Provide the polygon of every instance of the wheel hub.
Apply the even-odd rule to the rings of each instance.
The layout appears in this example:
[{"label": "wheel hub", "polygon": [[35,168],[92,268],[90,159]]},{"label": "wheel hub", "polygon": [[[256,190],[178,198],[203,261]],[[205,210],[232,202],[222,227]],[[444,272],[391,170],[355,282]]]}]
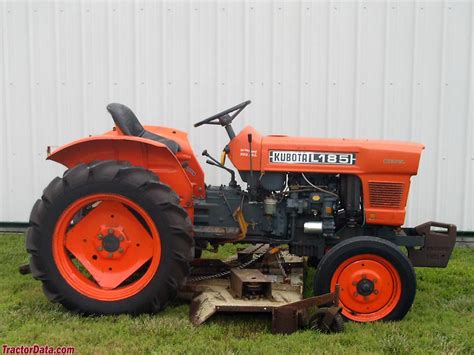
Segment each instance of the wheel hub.
[{"label": "wheel hub", "polygon": [[118,250],[120,246],[120,240],[116,236],[112,234],[109,234],[105,236],[102,241],[102,246],[104,250],[108,252],[112,252],[112,253]]},{"label": "wheel hub", "polygon": [[374,292],[375,286],[373,281],[366,278],[364,278],[357,283],[357,291],[360,295],[364,296],[368,296]]},{"label": "wheel hub", "polygon": [[121,258],[129,247],[130,243],[124,232],[124,228],[122,226],[118,226],[118,227],[102,225],[100,229],[95,242],[97,251],[102,258],[109,259],[117,259]]}]

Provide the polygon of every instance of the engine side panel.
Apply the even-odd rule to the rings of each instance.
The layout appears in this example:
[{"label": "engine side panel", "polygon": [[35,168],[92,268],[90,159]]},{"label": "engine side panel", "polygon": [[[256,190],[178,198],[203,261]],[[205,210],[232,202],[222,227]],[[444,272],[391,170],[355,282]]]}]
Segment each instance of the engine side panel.
[{"label": "engine side panel", "polygon": [[[416,175],[418,168],[421,151],[425,148],[421,144],[405,142],[359,140],[347,139],[332,139],[297,137],[283,137],[267,136],[262,139],[260,159],[262,171],[283,171],[323,173],[368,174],[399,174]],[[336,164],[315,162],[311,163],[302,163],[300,156],[293,160],[294,156],[287,162],[271,162],[270,157],[272,151],[311,152],[338,153],[355,154],[355,160],[350,163],[342,163]]]},{"label": "engine side panel", "polygon": [[410,177],[417,174],[421,153],[424,148],[421,144],[406,142],[345,139],[331,139],[304,137],[292,137],[277,135],[262,137],[253,127],[247,126],[233,139],[229,145],[231,151],[229,155],[234,165],[241,173],[249,170],[250,164],[250,157],[249,146],[247,137],[249,133],[253,135],[252,148],[252,169],[263,174],[270,172],[292,172],[315,173],[350,174],[356,175],[361,179],[364,201],[366,223],[373,224],[399,226],[404,223],[406,205],[410,184]]}]

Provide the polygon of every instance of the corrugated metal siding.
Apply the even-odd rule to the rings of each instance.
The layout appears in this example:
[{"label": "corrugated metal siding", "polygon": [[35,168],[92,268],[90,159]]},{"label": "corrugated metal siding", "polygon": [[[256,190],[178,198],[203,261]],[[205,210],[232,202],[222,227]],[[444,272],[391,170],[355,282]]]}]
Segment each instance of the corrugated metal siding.
[{"label": "corrugated metal siding", "polygon": [[[93,1],[41,2],[10,1],[0,3],[0,193],[0,221],[26,221],[32,205],[44,186],[64,169],[44,160],[46,145],[57,146],[86,135],[102,133],[113,125],[105,109],[107,103],[115,101],[130,105],[145,123],[172,126],[189,131],[196,153],[205,148],[217,154],[227,141],[224,131],[216,127],[191,128],[193,122],[246,99],[254,102],[236,121],[237,130],[250,122],[264,134],[283,133],[293,135],[376,138],[410,140],[425,143],[419,176],[413,179],[407,225],[434,219],[456,223],[462,230],[474,230],[473,124],[474,116],[473,25],[474,5],[469,1],[383,2],[352,1],[284,2],[154,2],[142,1],[100,2]],[[207,182],[227,182],[226,176],[206,166]]]}]

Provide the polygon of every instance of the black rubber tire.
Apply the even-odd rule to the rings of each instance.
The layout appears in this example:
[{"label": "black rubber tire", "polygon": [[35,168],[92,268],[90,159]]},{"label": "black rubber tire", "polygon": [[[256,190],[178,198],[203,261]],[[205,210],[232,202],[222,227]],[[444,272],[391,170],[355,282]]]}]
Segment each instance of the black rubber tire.
[{"label": "black rubber tire", "polygon": [[330,328],[331,329],[331,333],[339,333],[343,332],[345,328],[345,324],[344,319],[341,314],[337,314],[334,318]]},{"label": "black rubber tire", "polygon": [[[26,248],[30,256],[30,267],[34,278],[42,281],[44,293],[52,302],[59,302],[69,310],[85,314],[153,313],[162,310],[176,295],[189,273],[189,263],[194,257],[194,241],[192,235],[192,226],[186,211],[179,206],[179,199],[172,189],[159,181],[157,176],[144,168],[131,166],[128,162],[116,161],[98,161],[88,164],[81,164],[66,171],[62,178],[56,177],[44,190],[42,198],[37,201],[32,210],[30,218],[30,226],[27,231]],[[116,301],[103,301],[90,298],[78,292],[66,282],[59,272],[52,255],[52,240],[54,228],[62,212],[73,202],[79,198],[94,193],[112,193],[121,195],[135,202],[147,212],[155,224],[160,234],[161,248],[161,258],[158,270],[148,284],[138,293],[128,298]]]},{"label": "black rubber tire", "polygon": [[410,261],[395,244],[378,237],[361,236],[363,237],[354,237],[341,242],[329,250],[321,260],[317,267],[314,279],[314,295],[320,295],[330,292],[330,285],[333,275],[340,264],[349,258],[362,254],[374,254],[384,258],[393,265],[398,272],[401,282],[401,296],[399,301],[393,311],[380,320],[385,321],[395,321],[403,319],[412,306],[416,292],[416,277],[414,269]]},{"label": "black rubber tire", "polygon": [[345,327],[344,318],[338,313],[335,315],[330,326],[329,325],[329,329],[325,326],[322,325],[323,321],[324,315],[325,314],[321,313],[313,316],[310,320],[310,325],[311,329],[316,329],[323,333],[329,334],[330,333],[338,333],[343,332]]}]

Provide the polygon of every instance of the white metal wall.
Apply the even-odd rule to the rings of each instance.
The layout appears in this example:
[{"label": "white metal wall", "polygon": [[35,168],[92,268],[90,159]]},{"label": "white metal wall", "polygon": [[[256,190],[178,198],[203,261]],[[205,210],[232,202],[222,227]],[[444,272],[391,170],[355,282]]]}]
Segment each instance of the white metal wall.
[{"label": "white metal wall", "polygon": [[[468,1],[382,2],[359,1],[279,2],[200,2],[98,1],[34,2],[0,2],[0,221],[26,221],[32,205],[46,184],[64,169],[44,159],[47,145],[57,146],[89,134],[98,134],[110,128],[113,122],[104,108],[108,102],[120,102],[130,105],[145,123],[172,126],[189,131],[196,153],[205,148],[217,154],[227,141],[224,130],[217,127],[192,128],[192,123],[246,99],[254,101],[235,122],[237,130],[250,122],[264,134],[281,133],[319,137],[356,137],[412,140],[426,144],[419,175],[413,180],[407,225],[433,219],[455,223],[463,230],[474,230],[473,123],[474,119],[473,62],[474,4]],[[228,180],[225,176],[206,166],[207,181],[213,183]]]}]

